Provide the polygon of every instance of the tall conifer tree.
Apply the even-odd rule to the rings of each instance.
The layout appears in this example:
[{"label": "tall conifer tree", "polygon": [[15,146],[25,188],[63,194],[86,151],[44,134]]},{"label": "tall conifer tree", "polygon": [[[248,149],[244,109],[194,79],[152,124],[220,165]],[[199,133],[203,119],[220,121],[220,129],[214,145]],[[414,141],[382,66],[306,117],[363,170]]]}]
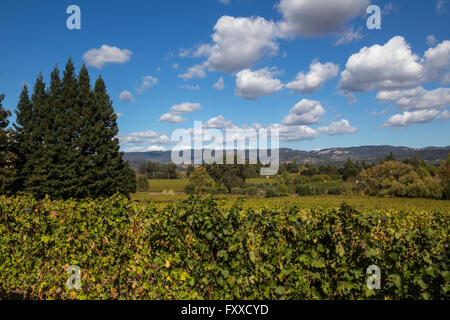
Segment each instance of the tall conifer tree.
[{"label": "tall conifer tree", "polygon": [[50,84],[47,90],[41,73],[37,79],[31,99],[25,86],[22,91],[17,110],[17,118],[15,138],[15,148],[17,155],[16,166],[18,170],[18,190],[29,192],[39,198],[49,195],[53,198],[64,198],[104,197],[117,193],[129,194],[136,189],[135,173],[122,158],[123,154],[119,150],[117,119],[103,79],[98,78],[93,91],[87,69],[84,65],[77,78],[72,60],[70,58],[67,63],[61,80],[57,66],[52,72]]},{"label": "tall conifer tree", "polygon": [[13,126],[15,130],[14,133],[14,152],[16,156],[15,162],[16,176],[15,191],[24,190],[24,187],[26,176],[24,169],[32,151],[33,146],[31,142],[32,120],[33,107],[29,95],[27,86],[25,85],[22,90],[16,110],[16,122]]},{"label": "tall conifer tree", "polygon": [[24,127],[27,133],[22,140],[22,147],[20,148],[25,154],[26,161],[23,167],[21,167],[20,174],[23,180],[23,190],[35,194],[38,198],[45,196],[45,192],[43,188],[48,178],[48,176],[42,166],[42,160],[44,148],[43,142],[45,134],[44,122],[47,100],[46,86],[41,73],[36,81],[31,99],[32,106],[30,114],[27,117],[27,122]]},{"label": "tall conifer tree", "polygon": [[58,164],[58,171],[59,181],[62,185],[60,197],[64,198],[77,197],[77,190],[79,186],[79,182],[77,172],[77,158],[76,141],[79,137],[80,119],[79,108],[77,103],[78,89],[78,84],[73,63],[70,57],[64,70],[61,91],[61,98],[59,103],[57,112],[63,120],[60,124],[64,128],[57,128],[61,133],[59,134],[60,160]]},{"label": "tall conifer tree", "polygon": [[2,94],[0,94],[0,194],[9,193],[11,184],[11,179],[10,168],[11,164],[10,151],[10,136],[7,128],[9,124],[8,118],[11,114],[9,110],[3,109],[2,102],[5,96]]},{"label": "tall conifer tree", "polygon": [[89,129],[90,138],[93,155],[91,156],[95,169],[92,180],[94,181],[90,192],[93,197],[105,196],[109,196],[115,193],[129,194],[136,191],[136,177],[134,172],[122,158],[124,153],[119,151],[119,140],[117,139],[118,127],[116,122],[117,116],[114,111],[110,98],[106,91],[106,86],[101,76],[96,81],[94,89],[95,102],[94,107],[91,111],[93,118],[93,127]]}]

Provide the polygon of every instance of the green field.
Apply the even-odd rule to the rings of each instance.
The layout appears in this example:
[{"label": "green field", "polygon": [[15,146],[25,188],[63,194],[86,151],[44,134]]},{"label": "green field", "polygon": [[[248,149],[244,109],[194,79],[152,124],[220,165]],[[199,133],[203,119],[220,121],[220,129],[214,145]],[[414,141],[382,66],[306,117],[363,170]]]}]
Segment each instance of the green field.
[{"label": "green field", "polygon": [[[189,180],[187,179],[171,179],[173,180],[165,179],[149,179],[149,192],[154,193],[177,193],[184,192],[184,187],[188,184]],[[275,179],[257,178],[253,178],[246,181],[249,184],[254,184],[275,183],[276,181]]]},{"label": "green field", "polygon": [[[275,206],[279,207],[295,205],[301,208],[306,209],[317,207],[326,208],[330,208],[338,206],[344,202],[360,210],[369,210],[392,209],[398,210],[419,209],[428,209],[450,211],[450,201],[446,200],[420,199],[398,198],[387,198],[371,197],[360,195],[334,195],[312,196],[298,196],[271,198],[266,198],[258,196],[226,195],[216,195],[215,198],[219,199],[228,200],[229,204],[235,203],[236,201],[244,199],[244,206],[249,207],[254,207]],[[189,196],[183,193],[184,188],[189,181],[188,179],[176,179],[172,180],[164,179],[149,180],[150,192],[138,192],[130,196],[132,200],[157,203],[175,203],[181,200],[186,200]],[[247,184],[275,183],[275,179],[256,178],[247,180]]]},{"label": "green field", "polygon": [[175,179],[171,180],[167,179],[151,179],[153,180],[149,180],[149,192],[167,193],[174,192],[176,193],[180,192],[184,192],[184,187],[188,184],[189,180],[187,179]]},{"label": "green field", "polygon": [[[339,206],[344,202],[359,210],[367,211],[368,210],[381,210],[385,209],[400,210],[418,209],[439,210],[450,212],[450,201],[444,200],[422,199],[390,198],[382,198],[363,196],[329,196],[331,195],[321,196],[287,197],[271,198],[255,197],[232,195],[215,195],[216,199],[228,200],[229,206],[239,201],[243,201],[243,207],[259,207],[274,206],[279,207],[295,205],[303,209],[308,209],[316,207],[325,208],[331,208]],[[142,192],[131,195],[131,199],[142,202],[149,202],[165,204],[178,202],[189,198],[189,195],[179,194],[156,194]]]},{"label": "green field", "polygon": [[268,179],[264,178],[260,177],[262,178],[251,178],[246,180],[247,183],[250,184],[261,184],[268,183],[272,184],[276,182],[276,179],[272,178]]}]

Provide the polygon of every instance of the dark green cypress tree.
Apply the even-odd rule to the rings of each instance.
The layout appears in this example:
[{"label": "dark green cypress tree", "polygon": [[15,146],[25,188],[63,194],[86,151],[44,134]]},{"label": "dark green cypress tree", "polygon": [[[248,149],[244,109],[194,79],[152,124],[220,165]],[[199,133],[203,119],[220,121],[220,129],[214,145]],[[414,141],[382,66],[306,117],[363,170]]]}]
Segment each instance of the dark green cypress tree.
[{"label": "dark green cypress tree", "polygon": [[101,197],[110,196],[116,193],[121,193],[127,195],[136,191],[136,177],[134,172],[122,158],[124,153],[119,151],[119,140],[117,139],[118,127],[116,122],[117,116],[113,109],[112,102],[106,91],[106,87],[101,75],[95,83],[94,92],[95,101],[90,112],[92,118],[91,127],[89,130],[89,142],[91,149],[90,161],[93,165],[93,171],[91,175],[93,183],[90,188],[90,193],[92,197]]},{"label": "dark green cypress tree", "polygon": [[[13,126],[15,130],[14,133],[14,152],[16,155],[15,164],[16,172],[15,191],[23,191],[25,188],[25,181],[28,177],[25,168],[33,150],[33,145],[31,141],[31,135],[33,123],[32,116],[33,118],[33,106],[31,100],[30,100],[27,86],[25,85],[22,90],[16,110],[16,122]],[[37,78],[42,80],[42,74]]]},{"label": "dark green cypress tree", "polygon": [[73,63],[70,57],[64,70],[61,88],[61,96],[57,108],[56,113],[61,117],[57,128],[58,142],[57,146],[59,151],[59,161],[57,163],[57,180],[62,185],[57,197],[66,199],[72,197],[77,197],[77,190],[79,186],[79,182],[77,172],[77,168],[78,164],[77,159],[76,142],[79,136],[80,120],[79,108],[77,103],[78,89],[78,84]]},{"label": "dark green cypress tree", "polygon": [[47,89],[45,103],[36,111],[39,119],[39,125],[41,136],[41,146],[38,159],[39,163],[36,174],[39,174],[40,177],[38,189],[33,193],[40,198],[49,195],[53,198],[62,198],[61,194],[63,190],[63,185],[60,178],[61,174],[60,172],[61,164],[60,156],[62,142],[59,135],[64,128],[65,116],[58,113],[61,99],[61,80],[59,74],[61,73],[56,65],[51,74],[50,86]]},{"label": "dark green cypress tree", "polygon": [[47,194],[54,198],[64,198],[104,197],[119,193],[128,195],[136,190],[136,182],[135,173],[122,158],[123,154],[119,150],[117,118],[103,80],[99,77],[92,91],[87,68],[82,66],[77,80],[74,66],[71,59],[68,60],[61,80],[57,66],[52,72],[50,85],[47,90],[41,74],[38,78],[30,101],[26,86],[24,87],[17,109],[17,120],[14,146],[17,154],[17,168],[19,169],[18,190],[23,190],[41,198]]},{"label": "dark green cypress tree", "polygon": [[92,139],[91,131],[94,126],[93,112],[95,109],[95,99],[90,82],[90,78],[86,67],[84,64],[79,72],[78,81],[78,87],[77,106],[79,109],[79,126],[78,137],[75,142],[76,150],[77,174],[79,183],[76,194],[76,198],[92,197],[91,187],[94,182],[95,175],[93,173],[95,169],[92,158],[95,154],[94,141]]},{"label": "dark green cypress tree", "polygon": [[23,182],[23,190],[32,194],[39,198],[45,196],[45,192],[43,188],[48,178],[47,173],[42,165],[42,160],[44,148],[43,142],[45,134],[45,113],[47,102],[46,86],[41,73],[36,81],[31,99],[31,112],[25,115],[26,121],[24,125],[25,133],[22,140],[20,149],[25,157],[25,161],[21,167],[20,176]]},{"label": "dark green cypress tree", "polygon": [[12,166],[10,152],[10,134],[7,128],[9,124],[8,118],[11,114],[10,110],[3,109],[2,102],[5,96],[2,94],[0,94],[0,194],[10,193],[11,191],[12,178],[11,173],[11,168]]}]

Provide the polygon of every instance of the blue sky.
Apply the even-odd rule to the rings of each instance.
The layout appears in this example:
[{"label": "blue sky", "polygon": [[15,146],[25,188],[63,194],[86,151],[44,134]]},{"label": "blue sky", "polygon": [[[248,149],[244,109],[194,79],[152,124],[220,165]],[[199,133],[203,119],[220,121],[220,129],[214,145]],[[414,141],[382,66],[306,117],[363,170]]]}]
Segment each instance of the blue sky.
[{"label": "blue sky", "polygon": [[[202,121],[212,128],[280,128],[281,146],[305,150],[366,145],[399,145],[413,147],[448,146],[450,139],[450,35],[449,2],[441,0],[408,0],[390,1],[348,0],[344,2],[331,0],[201,0],[191,1],[173,0],[135,1],[16,1],[2,2],[0,13],[0,93],[7,94],[3,105],[11,110],[15,109],[23,83],[33,84],[41,70],[47,80],[56,62],[61,70],[71,55],[78,69],[86,62],[93,82],[100,73],[105,80],[119,118],[120,138],[123,151],[170,150],[169,140],[174,129],[193,127],[193,121]],[[382,10],[381,30],[368,30],[366,8],[371,4],[378,5]],[[81,10],[81,30],[69,30],[66,26],[67,6],[77,4]]]}]

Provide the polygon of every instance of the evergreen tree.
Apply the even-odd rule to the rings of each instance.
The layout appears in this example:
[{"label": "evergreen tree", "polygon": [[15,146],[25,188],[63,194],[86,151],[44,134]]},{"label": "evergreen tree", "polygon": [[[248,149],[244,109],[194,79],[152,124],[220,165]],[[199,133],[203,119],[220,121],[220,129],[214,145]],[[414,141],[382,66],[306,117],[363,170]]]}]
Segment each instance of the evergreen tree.
[{"label": "evergreen tree", "polygon": [[386,157],[386,161],[395,161],[396,159],[392,151],[391,151],[389,155]]},{"label": "evergreen tree", "polygon": [[94,198],[99,197],[110,196],[116,193],[121,193],[127,195],[136,191],[136,177],[134,172],[122,158],[124,153],[119,151],[119,141],[116,137],[118,133],[117,116],[113,109],[112,102],[106,91],[106,86],[100,75],[95,84],[94,91],[94,100],[93,107],[86,111],[90,116],[91,121],[90,126],[86,131],[90,136],[85,140],[89,141],[90,152],[89,161],[92,165],[89,175],[89,180],[93,182],[90,187],[89,194]]},{"label": "evergreen tree", "polygon": [[75,129],[76,136],[74,143],[75,156],[77,180],[78,185],[74,197],[81,198],[92,196],[91,191],[91,186],[94,182],[92,173],[95,169],[93,165],[92,157],[95,153],[93,146],[94,142],[92,139],[91,131],[93,127],[92,111],[95,106],[95,98],[91,87],[89,74],[85,65],[83,65],[78,76],[78,88],[76,106],[78,114],[76,130]]},{"label": "evergreen tree", "polygon": [[17,108],[17,122],[14,126],[16,130],[14,136],[14,152],[18,155],[15,163],[18,173],[15,191],[21,190],[31,193],[39,199],[47,194],[54,198],[77,198],[110,196],[115,193],[129,194],[136,191],[136,180],[135,173],[122,158],[123,154],[119,150],[117,118],[106,90],[105,82],[100,78],[96,82],[94,91],[92,89],[87,68],[83,65],[77,78],[72,59],[68,59],[62,78],[57,67],[52,71],[50,85],[47,90],[41,73],[37,79],[31,99],[26,86],[23,88]]},{"label": "evergreen tree", "polygon": [[[14,152],[16,156],[15,162],[16,178],[14,191],[23,190],[27,174],[25,171],[25,167],[27,163],[33,148],[31,141],[31,134],[33,122],[32,118],[33,108],[31,100],[30,100],[27,86],[25,85],[22,90],[16,110],[16,122],[13,126],[15,130],[14,133]],[[38,79],[42,78],[42,74]]]},{"label": "evergreen tree", "polygon": [[75,68],[70,57],[64,70],[61,88],[61,98],[57,108],[57,113],[61,118],[61,122],[62,128],[57,128],[60,132],[58,135],[58,148],[60,151],[60,159],[57,170],[59,179],[59,182],[62,186],[59,197],[66,199],[72,197],[77,197],[79,182],[77,173],[79,164],[77,161],[77,140],[79,136],[80,124],[80,109],[77,102],[78,96],[78,83],[75,72]]},{"label": "evergreen tree", "polygon": [[45,132],[43,128],[45,121],[43,121],[46,116],[45,111],[47,100],[46,86],[41,73],[36,81],[31,99],[31,108],[24,108],[24,114],[21,114],[25,120],[22,127],[24,133],[19,140],[19,149],[21,153],[21,164],[19,168],[19,175],[21,183],[23,183],[22,188],[25,192],[29,192],[39,197],[45,196],[45,192],[41,188],[48,178],[43,171],[41,159],[43,155],[43,143]]},{"label": "evergreen tree", "polygon": [[6,129],[9,124],[8,118],[11,114],[9,110],[5,110],[2,105],[2,100],[3,102],[5,96],[2,94],[0,97],[0,194],[8,193],[11,183],[11,179],[10,168],[11,164],[10,153],[10,138],[8,130]]},{"label": "evergreen tree", "polygon": [[65,166],[61,164],[63,153],[65,149],[65,141],[63,141],[63,133],[67,120],[64,112],[61,112],[61,103],[62,83],[60,77],[60,71],[56,65],[51,74],[51,80],[47,92],[47,102],[43,110],[46,114],[41,121],[43,121],[42,130],[44,131],[42,156],[40,161],[41,172],[44,178],[41,184],[41,189],[39,193],[41,196],[47,194],[54,198],[61,198],[63,195],[63,184],[61,180],[61,169]]}]

